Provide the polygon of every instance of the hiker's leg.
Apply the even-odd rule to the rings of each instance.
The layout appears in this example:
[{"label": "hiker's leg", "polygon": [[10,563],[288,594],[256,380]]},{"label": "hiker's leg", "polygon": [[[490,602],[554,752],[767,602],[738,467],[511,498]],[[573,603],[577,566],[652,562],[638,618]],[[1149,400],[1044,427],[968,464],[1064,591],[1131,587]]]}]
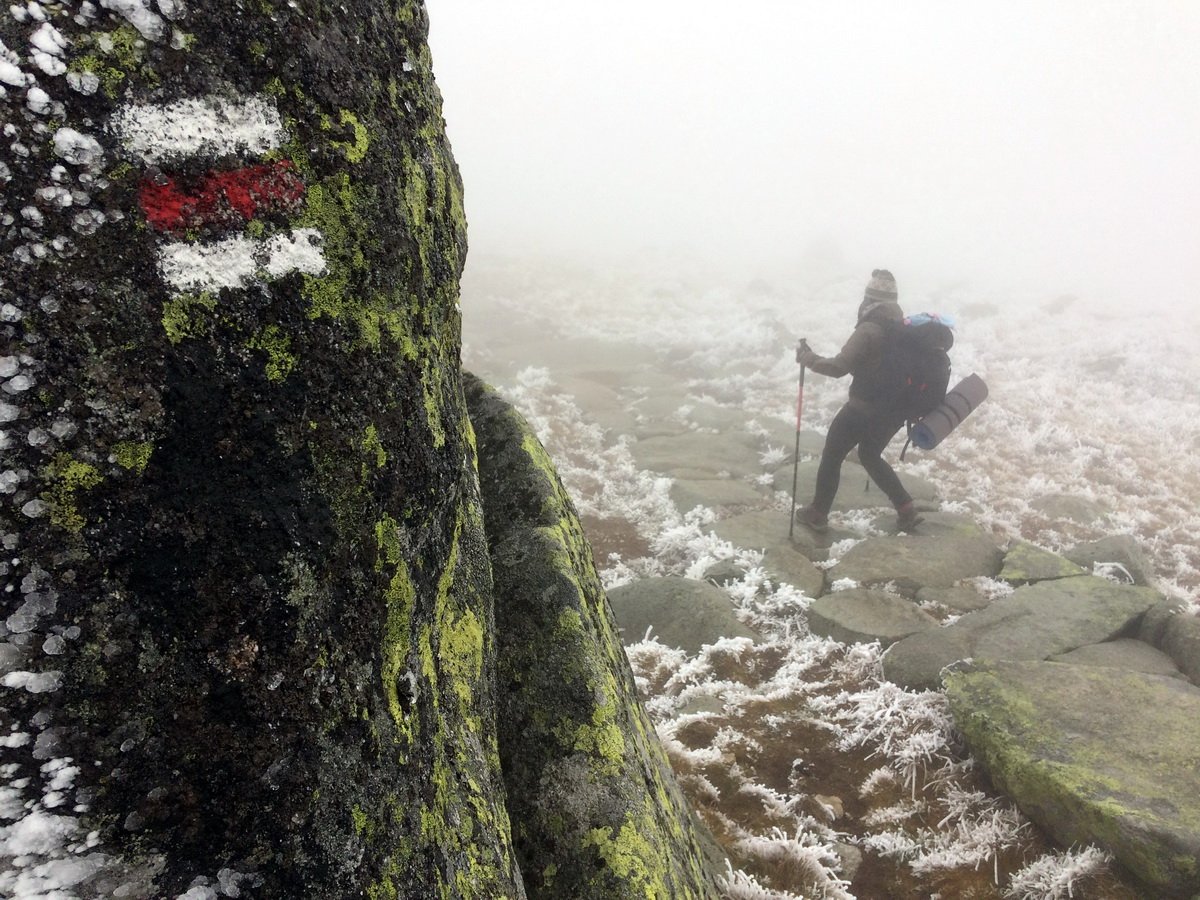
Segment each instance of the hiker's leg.
[{"label": "hiker's leg", "polygon": [[906,504],[911,503],[912,499],[901,483],[893,468],[882,457],[883,451],[903,425],[903,421],[897,422],[892,418],[872,417],[867,425],[864,436],[859,443],[859,459],[871,479],[885,494],[893,505],[898,509]]},{"label": "hiker's leg", "polygon": [[823,515],[829,515],[840,481],[840,469],[845,457],[862,438],[864,421],[861,414],[844,405],[831,423],[823,449],[818,469],[814,496],[811,507]]}]

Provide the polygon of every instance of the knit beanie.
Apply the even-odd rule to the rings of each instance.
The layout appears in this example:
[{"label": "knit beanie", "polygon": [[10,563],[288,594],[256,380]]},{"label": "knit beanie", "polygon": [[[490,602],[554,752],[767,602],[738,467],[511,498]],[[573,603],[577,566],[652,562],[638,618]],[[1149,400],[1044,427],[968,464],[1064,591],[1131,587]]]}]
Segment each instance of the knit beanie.
[{"label": "knit beanie", "polygon": [[864,300],[873,302],[884,301],[895,302],[899,299],[895,280],[891,272],[885,269],[875,269],[865,291]]}]

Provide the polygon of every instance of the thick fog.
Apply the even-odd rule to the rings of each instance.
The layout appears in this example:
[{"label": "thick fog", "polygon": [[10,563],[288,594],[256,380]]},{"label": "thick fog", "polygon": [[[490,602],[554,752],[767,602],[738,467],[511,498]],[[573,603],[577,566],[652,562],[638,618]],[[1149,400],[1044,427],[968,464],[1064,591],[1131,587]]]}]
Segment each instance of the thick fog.
[{"label": "thick fog", "polygon": [[472,252],[599,261],[696,258],[740,275],[770,274],[830,260],[856,271],[887,265],[909,289],[963,281],[989,298],[1072,294],[1107,303],[1192,307],[1200,248],[1200,5],[1192,0],[1012,2],[784,2],[780,0],[609,0],[603,3],[562,3],[555,0],[429,0],[432,50],[450,136],[464,176]]}]

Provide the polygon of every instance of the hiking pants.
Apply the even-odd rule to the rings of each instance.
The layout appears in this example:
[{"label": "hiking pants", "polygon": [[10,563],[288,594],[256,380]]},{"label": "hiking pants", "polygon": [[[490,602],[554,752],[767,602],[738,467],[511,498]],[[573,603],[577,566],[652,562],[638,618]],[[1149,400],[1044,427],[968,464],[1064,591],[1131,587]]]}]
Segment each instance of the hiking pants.
[{"label": "hiking pants", "polygon": [[903,418],[862,409],[858,405],[846,404],[836,415],[829,428],[818,469],[815,493],[812,506],[825,516],[829,513],[839,486],[841,466],[848,453],[857,445],[859,460],[869,476],[888,498],[894,507],[898,508],[912,499],[901,483],[893,468],[882,458],[882,454],[891,440],[904,424]]}]

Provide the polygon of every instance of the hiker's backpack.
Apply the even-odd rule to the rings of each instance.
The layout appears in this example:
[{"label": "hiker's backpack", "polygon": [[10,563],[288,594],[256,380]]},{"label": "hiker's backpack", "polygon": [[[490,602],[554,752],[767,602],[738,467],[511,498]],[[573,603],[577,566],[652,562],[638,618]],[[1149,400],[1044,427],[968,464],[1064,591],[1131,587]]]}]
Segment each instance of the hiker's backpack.
[{"label": "hiker's backpack", "polygon": [[944,400],[948,388],[951,366],[947,351],[953,346],[954,338],[948,319],[932,314],[921,313],[897,322],[879,323],[885,327],[880,366],[871,377],[871,399],[902,416],[911,423],[932,411]]}]

